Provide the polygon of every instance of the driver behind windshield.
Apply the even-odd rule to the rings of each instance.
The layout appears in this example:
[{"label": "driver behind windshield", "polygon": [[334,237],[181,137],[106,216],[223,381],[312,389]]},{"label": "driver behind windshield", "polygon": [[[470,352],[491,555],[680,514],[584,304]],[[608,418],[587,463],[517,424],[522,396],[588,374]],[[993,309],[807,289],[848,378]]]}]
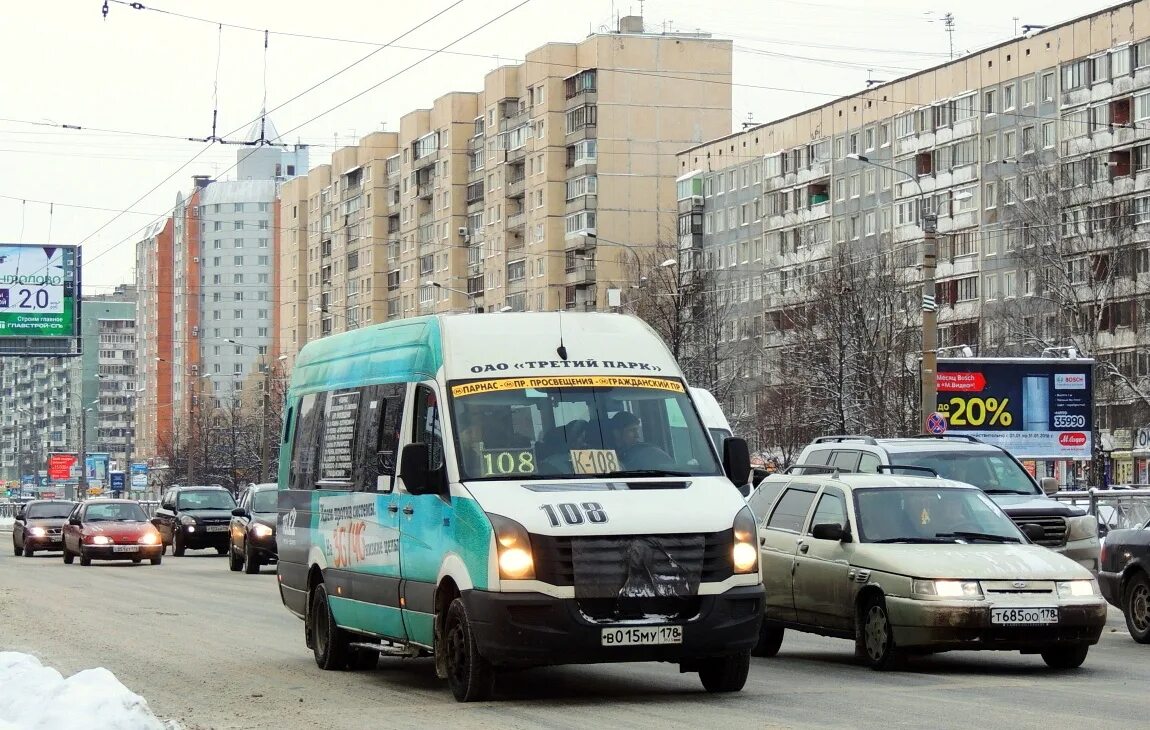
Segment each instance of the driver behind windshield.
[{"label": "driver behind windshield", "polygon": [[639,417],[628,411],[621,411],[610,418],[610,431],[612,443],[621,463],[625,469],[654,469],[665,468],[672,463],[671,457],[660,448],[642,441],[642,423]]}]

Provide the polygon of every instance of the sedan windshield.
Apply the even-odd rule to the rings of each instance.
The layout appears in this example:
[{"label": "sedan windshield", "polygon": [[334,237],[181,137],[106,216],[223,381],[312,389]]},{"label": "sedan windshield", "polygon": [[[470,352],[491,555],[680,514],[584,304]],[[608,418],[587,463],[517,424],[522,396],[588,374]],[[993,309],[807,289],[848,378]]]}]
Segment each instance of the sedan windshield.
[{"label": "sedan windshield", "polygon": [[75,506],[73,502],[62,502],[50,502],[33,504],[28,506],[25,515],[27,519],[41,519],[66,518]]},{"label": "sedan windshield", "polygon": [[862,542],[878,543],[885,542],[1023,542],[1021,534],[1008,517],[981,491],[953,487],[862,488],[854,490],[859,534]]},{"label": "sedan windshield", "polygon": [[252,511],[256,513],[272,513],[277,512],[278,506],[278,490],[257,491],[253,496],[252,505]]},{"label": "sedan windshield", "polygon": [[132,522],[147,522],[148,518],[143,509],[137,503],[123,503],[89,504],[84,517],[84,522],[105,522],[109,521]]},{"label": "sedan windshield", "polygon": [[[941,477],[974,485],[991,494],[1039,494],[1039,490],[1022,467],[1007,455],[1000,452],[982,451],[967,452],[951,451],[915,451],[890,454],[893,464],[926,467],[932,469]],[[917,472],[908,471],[904,474],[911,476],[922,476]],[[893,473],[900,473],[895,468]]]},{"label": "sedan windshield", "polygon": [[182,510],[193,509],[232,510],[236,505],[235,501],[230,492],[223,490],[204,490],[200,491],[187,491],[179,493],[177,507]]},{"label": "sedan windshield", "polygon": [[595,376],[559,376],[551,377],[474,381],[453,384],[451,391],[459,467],[464,479],[553,478],[599,476],[685,476],[722,474],[713,448],[681,381],[666,378]]}]

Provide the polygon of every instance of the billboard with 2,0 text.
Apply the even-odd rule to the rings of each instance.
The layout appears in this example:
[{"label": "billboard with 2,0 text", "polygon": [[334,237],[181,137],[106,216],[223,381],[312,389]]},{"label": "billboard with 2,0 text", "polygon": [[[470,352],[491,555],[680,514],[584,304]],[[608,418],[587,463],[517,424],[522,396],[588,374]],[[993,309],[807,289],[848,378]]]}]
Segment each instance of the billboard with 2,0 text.
[{"label": "billboard with 2,0 text", "polygon": [[80,247],[0,243],[0,355],[41,355],[62,356],[79,354],[80,268]]},{"label": "billboard with 2,0 text", "polygon": [[1004,448],[1019,458],[1044,459],[1090,459],[1093,446],[1093,360],[1054,358],[939,358],[937,376],[938,410],[947,418],[947,432],[967,434]]}]

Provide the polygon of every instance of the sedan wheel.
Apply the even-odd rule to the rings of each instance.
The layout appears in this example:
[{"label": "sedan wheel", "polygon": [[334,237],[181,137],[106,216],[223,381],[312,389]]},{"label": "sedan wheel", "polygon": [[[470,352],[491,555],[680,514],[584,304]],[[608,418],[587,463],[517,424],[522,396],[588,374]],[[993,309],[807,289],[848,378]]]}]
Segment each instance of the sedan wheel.
[{"label": "sedan wheel", "polygon": [[1145,574],[1140,573],[1131,580],[1126,590],[1124,610],[1125,619],[1131,636],[1136,642],[1145,644],[1150,642],[1150,581]]},{"label": "sedan wheel", "polygon": [[251,544],[249,540],[245,543],[243,555],[243,566],[245,574],[257,574],[260,570],[260,563],[259,559],[251,548]]},{"label": "sedan wheel", "polygon": [[91,566],[91,558],[86,555],[83,548],[81,546],[79,555],[80,561],[81,566]]},{"label": "sedan wheel", "polygon": [[238,572],[244,568],[244,558],[235,551],[234,545],[231,545],[229,549],[229,569],[234,572]]},{"label": "sedan wheel", "polygon": [[16,544],[15,536],[13,539],[13,546],[14,556],[20,556],[22,553],[22,548]]},{"label": "sedan wheel", "polygon": [[1089,645],[1071,645],[1067,646],[1059,646],[1046,649],[1041,652],[1042,658],[1050,668],[1061,670],[1075,669],[1081,666],[1086,659],[1089,649]]},{"label": "sedan wheel", "polygon": [[74,555],[70,552],[66,546],[64,546],[63,551],[63,562],[66,564],[73,564],[74,560]]},{"label": "sedan wheel", "polygon": [[901,656],[895,645],[892,628],[885,607],[885,601],[880,597],[871,600],[865,608],[862,617],[861,636],[859,640],[861,652],[868,665],[877,670],[890,669]]}]

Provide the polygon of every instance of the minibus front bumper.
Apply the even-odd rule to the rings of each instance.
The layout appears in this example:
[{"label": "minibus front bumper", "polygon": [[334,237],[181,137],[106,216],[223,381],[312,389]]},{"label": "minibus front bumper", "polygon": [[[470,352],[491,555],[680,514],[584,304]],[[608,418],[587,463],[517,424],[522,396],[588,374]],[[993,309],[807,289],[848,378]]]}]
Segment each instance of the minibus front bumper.
[{"label": "minibus front bumper", "polygon": [[[764,588],[758,585],[733,587],[721,594],[696,596],[698,611],[691,618],[662,620],[654,616],[622,621],[592,618],[582,611],[576,598],[561,599],[539,593],[501,593],[473,590],[462,593],[480,654],[496,666],[530,666],[645,661],[682,662],[749,651],[757,642],[764,604]],[[651,641],[673,641],[675,632],[653,630],[668,626],[681,628],[677,643],[631,643]]]}]

